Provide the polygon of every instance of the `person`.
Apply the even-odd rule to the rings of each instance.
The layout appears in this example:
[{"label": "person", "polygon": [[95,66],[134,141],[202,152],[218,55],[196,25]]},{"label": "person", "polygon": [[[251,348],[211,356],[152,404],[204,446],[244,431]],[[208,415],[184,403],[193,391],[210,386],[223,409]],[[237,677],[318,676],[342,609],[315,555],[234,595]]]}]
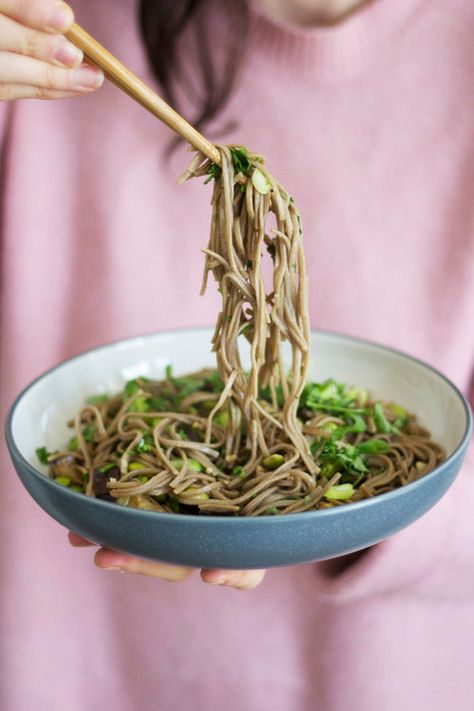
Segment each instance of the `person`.
[{"label": "person", "polygon": [[[474,116],[470,87],[474,64],[474,7],[466,0],[398,0],[298,0],[76,1],[73,8],[78,21],[149,84],[180,108],[211,140],[248,145],[267,156],[270,169],[295,194],[304,219],[312,326],[354,334],[396,346],[436,365],[469,394],[473,383],[474,229]],[[133,558],[103,548],[95,552],[96,567],[141,575],[105,574],[90,565],[88,543],[70,532],[71,551],[54,523],[23,493],[3,448],[0,483],[2,588],[1,593],[2,694],[0,704],[5,711],[113,708],[117,711],[217,708],[284,711],[357,711],[417,709],[469,711],[474,693],[470,655],[474,633],[473,448],[457,481],[436,508],[406,530],[365,551],[331,561],[270,571],[262,585],[264,571],[201,571],[202,582],[191,570]],[[57,0],[0,0],[1,282],[0,393],[3,414],[23,385],[64,358],[104,342],[162,329],[213,323],[218,309],[218,293],[197,300],[200,279],[199,252],[207,237],[208,200],[198,180],[180,187],[175,180],[189,161],[183,145],[175,146],[167,128],[107,82],[64,37],[73,20],[73,9]],[[253,590],[245,595],[218,586]],[[78,97],[71,101],[21,101]],[[187,580],[181,587],[164,583]]]}]

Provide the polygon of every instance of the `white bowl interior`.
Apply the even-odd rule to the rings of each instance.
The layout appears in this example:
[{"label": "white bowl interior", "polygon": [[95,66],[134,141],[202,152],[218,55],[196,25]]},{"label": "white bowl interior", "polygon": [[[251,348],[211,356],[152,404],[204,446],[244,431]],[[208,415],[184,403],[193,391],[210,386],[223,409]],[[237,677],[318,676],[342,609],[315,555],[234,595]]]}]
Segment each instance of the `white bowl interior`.
[{"label": "white bowl interior", "polygon": [[[201,329],[161,333],[109,345],[86,353],[59,366],[38,380],[19,400],[12,422],[12,435],[22,455],[39,469],[35,448],[45,446],[51,451],[62,448],[72,435],[66,424],[80,407],[87,396],[103,392],[113,393],[121,389],[125,382],[140,375],[156,378],[163,377],[166,365],[172,364],[174,373],[178,375],[214,365],[214,357],[210,350],[211,329]],[[312,336],[312,349],[310,379],[323,380],[330,377],[343,382],[368,388],[375,398],[395,402],[417,414],[420,422],[431,431],[433,438],[443,446],[449,456],[461,442],[466,426],[466,413],[461,399],[450,383],[429,367],[408,357],[372,344],[332,334],[314,332]]]}]

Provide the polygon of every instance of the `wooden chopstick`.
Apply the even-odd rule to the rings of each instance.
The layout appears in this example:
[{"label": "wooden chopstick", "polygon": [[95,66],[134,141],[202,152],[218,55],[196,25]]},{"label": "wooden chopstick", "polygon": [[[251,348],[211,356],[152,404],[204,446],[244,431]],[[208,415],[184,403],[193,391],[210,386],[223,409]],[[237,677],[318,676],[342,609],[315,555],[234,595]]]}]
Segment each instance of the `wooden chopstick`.
[{"label": "wooden chopstick", "polygon": [[88,61],[102,69],[106,77],[133,99],[175,131],[186,141],[217,164],[220,164],[220,154],[216,148],[177,112],[173,109],[150,88],[145,84],[124,65],[83,29],[78,24],[74,23],[66,36],[72,43],[82,50]]}]

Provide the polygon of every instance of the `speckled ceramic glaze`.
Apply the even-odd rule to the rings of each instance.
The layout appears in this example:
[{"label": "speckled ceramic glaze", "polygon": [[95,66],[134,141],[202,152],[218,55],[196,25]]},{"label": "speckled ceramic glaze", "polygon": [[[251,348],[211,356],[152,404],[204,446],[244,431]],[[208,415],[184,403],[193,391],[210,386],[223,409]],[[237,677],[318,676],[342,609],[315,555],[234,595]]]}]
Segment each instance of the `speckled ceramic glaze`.
[{"label": "speckled ceramic glaze", "polygon": [[127,508],[71,491],[49,479],[45,468],[38,464],[35,448],[45,444],[50,451],[60,448],[70,437],[66,424],[89,394],[119,391],[124,382],[139,375],[161,378],[167,364],[172,363],[176,375],[214,365],[210,349],[211,330],[201,329],[160,333],[107,345],[82,354],[63,363],[40,377],[21,393],[10,411],[7,423],[7,442],[14,465],[24,486],[39,505],[64,526],[101,545],[147,558],[196,567],[261,568],[315,561],[338,556],[367,547],[406,527],[428,511],[446,492],[460,469],[472,431],[472,417],[467,403],[456,387],[437,371],[417,360],[399,352],[371,343],[335,334],[316,332],[312,335],[311,379],[335,378],[344,382],[367,387],[377,398],[396,401],[419,416],[421,423],[430,429],[433,436],[447,451],[447,460],[429,475],[399,490],[357,503],[325,510],[282,516],[243,518],[196,516],[155,513]]}]

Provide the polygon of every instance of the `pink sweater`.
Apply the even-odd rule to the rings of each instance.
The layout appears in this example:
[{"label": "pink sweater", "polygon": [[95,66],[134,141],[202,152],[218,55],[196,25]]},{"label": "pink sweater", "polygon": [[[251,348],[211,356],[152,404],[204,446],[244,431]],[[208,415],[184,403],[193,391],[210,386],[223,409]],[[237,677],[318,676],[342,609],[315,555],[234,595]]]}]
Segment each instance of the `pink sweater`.
[{"label": "pink sweater", "polygon": [[[354,560],[273,570],[259,589],[246,593],[203,585],[197,575],[183,585],[94,569],[90,550],[71,550],[64,531],[28,498],[2,451],[0,487],[1,711],[209,711],[402,711],[469,711],[473,708],[474,572],[474,463],[472,455],[452,490],[435,509],[413,526]],[[474,4],[469,0],[376,0],[337,28],[306,32],[282,26],[254,11],[248,58],[237,89],[220,123],[239,120],[223,140],[248,144],[267,155],[269,167],[297,197],[304,218],[313,326],[360,335],[404,349],[437,366],[468,392],[474,365]],[[217,311],[217,295],[198,296],[202,258],[199,252],[207,237],[209,189],[197,182],[178,187],[175,180],[189,156],[179,149],[168,166],[161,157],[170,132],[109,84],[94,96],[57,103],[25,102],[1,106],[1,398],[4,409],[26,382],[65,357],[106,341],[166,328],[213,323]],[[136,29],[134,0],[76,0],[77,19],[153,85]]]}]

